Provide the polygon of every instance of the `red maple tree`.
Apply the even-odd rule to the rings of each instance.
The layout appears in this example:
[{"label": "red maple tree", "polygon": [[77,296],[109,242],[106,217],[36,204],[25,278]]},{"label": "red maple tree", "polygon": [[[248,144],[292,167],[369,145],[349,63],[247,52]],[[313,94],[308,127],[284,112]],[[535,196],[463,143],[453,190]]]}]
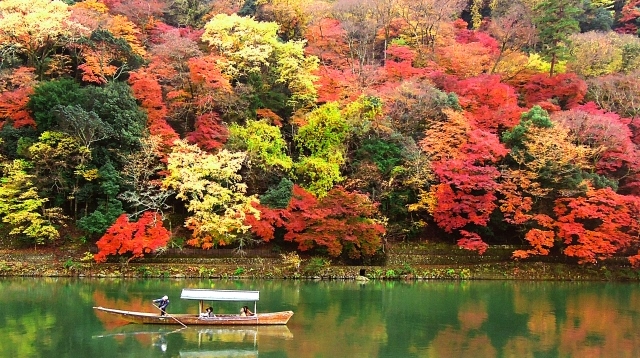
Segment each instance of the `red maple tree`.
[{"label": "red maple tree", "polygon": [[196,118],[194,131],[187,134],[186,138],[190,143],[197,144],[201,149],[212,152],[222,147],[228,138],[229,133],[227,128],[223,124],[218,114],[214,112],[210,112],[201,115]]},{"label": "red maple tree", "polygon": [[93,256],[96,262],[105,262],[108,255],[117,255],[132,254],[128,261],[136,258],[143,257],[145,253],[150,253],[155,250],[166,245],[170,238],[170,232],[163,225],[161,217],[158,213],[147,211],[141,216],[137,222],[130,222],[127,214],[122,214],[106,232],[96,243],[99,252]]},{"label": "red maple tree", "polygon": [[501,82],[500,76],[496,75],[482,75],[459,81],[450,80],[442,82],[446,91],[455,92],[458,96],[461,107],[469,113],[468,117],[476,127],[494,133],[511,128],[519,123],[520,116],[523,111],[518,105],[518,97],[514,88],[507,84]]},{"label": "red maple tree", "polygon": [[298,250],[305,251],[318,247],[324,247],[330,256],[336,257],[345,252],[350,258],[359,258],[363,256],[372,256],[381,246],[381,238],[385,233],[384,226],[378,221],[374,219],[378,214],[378,208],[366,195],[347,191],[341,187],[333,188],[323,199],[318,199],[310,193],[295,184],[292,197],[287,208],[283,209],[273,209],[259,204],[255,205],[260,212],[260,220],[251,215],[247,215],[247,222],[252,228],[252,232],[266,241],[274,240],[275,228],[284,228],[284,240],[298,243]]},{"label": "red maple tree", "polygon": [[0,93],[0,122],[0,127],[3,126],[6,120],[12,120],[14,128],[18,128],[28,126],[36,127],[36,123],[27,108],[27,105],[29,101],[29,96],[34,93],[32,87],[22,87],[17,89]]},{"label": "red maple tree", "polygon": [[386,82],[391,81],[399,83],[402,81],[414,78],[424,77],[428,71],[424,68],[417,68],[413,66],[414,61],[416,58],[416,53],[408,46],[391,45],[387,50],[387,58],[384,64],[383,70],[384,74],[380,78]]},{"label": "red maple tree", "polygon": [[521,90],[527,107],[538,105],[550,112],[570,109],[579,105],[583,100],[587,91],[587,86],[586,82],[573,73],[564,73],[551,77],[547,74],[539,74],[531,77]]},{"label": "red maple tree", "polygon": [[[448,121],[435,124],[425,132],[425,137],[420,143],[421,148],[432,158],[432,168],[439,183],[430,188],[434,204],[431,209],[431,213],[438,226],[448,232],[462,229],[468,225],[486,226],[492,212],[498,207],[496,194],[500,187],[497,181],[501,174],[495,166],[507,153],[507,149],[501,144],[495,134],[472,128],[461,113],[446,110]],[[466,233],[460,243],[466,248],[484,252],[484,246],[479,242],[480,236]]]},{"label": "red maple tree", "polygon": [[164,148],[170,148],[175,140],[180,138],[175,131],[166,121],[167,113],[167,109],[163,99],[162,90],[155,76],[142,70],[136,72],[132,72],[129,78],[129,82],[134,93],[135,98],[140,102],[140,106],[147,111],[147,125],[150,134],[159,136],[162,140]]},{"label": "red maple tree", "polygon": [[619,33],[638,35],[638,21],[640,17],[640,0],[628,0],[621,10],[619,19],[617,21],[618,26],[616,27],[615,31]]}]

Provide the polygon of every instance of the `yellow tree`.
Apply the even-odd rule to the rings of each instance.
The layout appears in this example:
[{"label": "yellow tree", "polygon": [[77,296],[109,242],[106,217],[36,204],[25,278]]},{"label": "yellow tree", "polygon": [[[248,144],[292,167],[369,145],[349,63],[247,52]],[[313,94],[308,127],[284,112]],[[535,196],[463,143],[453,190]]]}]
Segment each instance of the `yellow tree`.
[{"label": "yellow tree", "polygon": [[279,34],[286,39],[301,39],[311,18],[309,9],[315,7],[314,0],[260,0],[256,2],[259,4],[256,15],[257,19],[276,22],[280,25]]},{"label": "yellow tree", "polygon": [[238,173],[246,156],[244,152],[233,153],[223,150],[216,154],[209,154],[204,152],[195,145],[189,145],[182,141],[177,141],[168,159],[168,174],[163,183],[165,187],[175,190],[178,198],[187,202],[187,209],[192,215],[186,219],[185,226],[192,231],[192,237],[187,244],[207,249],[213,247],[235,243],[240,239],[239,235],[245,233],[250,227],[244,224],[245,217],[248,213],[258,215],[257,211],[252,207],[252,202],[257,201],[256,196],[246,196],[247,186],[242,182],[242,178]]},{"label": "yellow tree", "polygon": [[640,64],[640,57],[634,53],[640,46],[640,40],[637,36],[628,34],[619,34],[615,32],[602,33],[602,32],[591,31],[585,33],[575,34],[571,36],[571,50],[572,56],[568,61],[567,66],[571,71],[575,72],[583,77],[595,77],[622,72],[637,68]]},{"label": "yellow tree", "polygon": [[304,56],[304,41],[292,41],[282,42],[278,36],[278,24],[271,22],[258,22],[253,19],[234,15],[219,14],[205,25],[202,40],[208,44],[213,52],[227,59],[218,63],[224,73],[234,79],[243,83],[259,83],[255,90],[263,92],[275,92],[284,86],[290,94],[286,104],[295,110],[315,103],[316,90],[313,84],[315,77],[311,74],[318,68],[318,59],[313,56]]},{"label": "yellow tree", "polygon": [[45,205],[48,199],[40,197],[32,180],[34,176],[25,172],[30,166],[29,162],[18,159],[11,162],[2,164],[3,170],[3,179],[0,183],[0,217],[4,223],[8,224],[11,230],[9,235],[26,236],[37,243],[42,244],[48,241],[52,242],[59,238],[59,233],[51,219],[62,218],[58,208],[45,210]]},{"label": "yellow tree", "polygon": [[68,5],[59,0],[2,0],[0,4],[0,51],[12,51],[17,54],[27,56],[27,66],[34,67],[38,77],[42,77],[46,72],[48,59],[53,55],[55,51],[66,44],[70,26]]},{"label": "yellow tree", "polygon": [[576,170],[583,169],[587,169],[590,165],[590,158],[594,157],[601,148],[590,148],[586,146],[573,144],[573,137],[567,127],[560,124],[556,124],[550,128],[531,127],[524,142],[525,150],[521,151],[512,152],[512,158],[529,172],[534,173],[536,177],[547,182],[558,184],[568,179]]}]

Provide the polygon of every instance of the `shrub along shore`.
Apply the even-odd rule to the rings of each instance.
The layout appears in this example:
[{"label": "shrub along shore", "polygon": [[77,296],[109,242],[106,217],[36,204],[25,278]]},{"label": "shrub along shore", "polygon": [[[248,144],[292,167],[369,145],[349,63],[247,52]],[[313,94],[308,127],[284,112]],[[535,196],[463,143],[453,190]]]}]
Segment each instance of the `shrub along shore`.
[{"label": "shrub along shore", "polygon": [[167,253],[129,262],[123,261],[96,264],[91,258],[91,254],[81,248],[36,249],[20,250],[0,250],[0,276],[33,277],[80,277],[103,278],[109,277],[150,278],[274,279],[381,280],[430,280],[437,279],[460,280],[550,280],[573,281],[640,281],[640,271],[633,269],[622,259],[615,258],[593,265],[582,265],[556,257],[541,257],[534,261],[514,261],[509,258],[510,247],[494,247],[481,256],[453,247],[439,245],[430,247],[405,245],[395,247],[386,254],[385,260],[366,265],[358,265],[332,261],[321,257],[301,257],[296,254],[276,254],[269,257],[255,257],[236,255],[232,257],[199,257],[174,255]]}]

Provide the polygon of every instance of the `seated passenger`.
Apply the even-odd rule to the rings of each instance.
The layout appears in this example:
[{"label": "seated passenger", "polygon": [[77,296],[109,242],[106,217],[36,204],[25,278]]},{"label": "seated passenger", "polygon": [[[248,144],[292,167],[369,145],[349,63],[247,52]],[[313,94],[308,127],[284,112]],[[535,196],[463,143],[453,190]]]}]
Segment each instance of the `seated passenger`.
[{"label": "seated passenger", "polygon": [[200,313],[199,317],[202,318],[216,317],[215,316],[213,313],[212,307],[207,307],[205,310],[205,312]]},{"label": "seated passenger", "polygon": [[255,314],[249,310],[248,306],[243,306],[240,311],[240,316],[252,316]]}]

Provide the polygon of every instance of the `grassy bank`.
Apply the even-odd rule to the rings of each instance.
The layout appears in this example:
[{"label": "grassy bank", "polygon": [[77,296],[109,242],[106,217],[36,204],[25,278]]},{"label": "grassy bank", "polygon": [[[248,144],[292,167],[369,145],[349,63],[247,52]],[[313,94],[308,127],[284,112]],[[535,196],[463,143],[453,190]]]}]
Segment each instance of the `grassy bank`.
[{"label": "grassy bank", "polygon": [[565,280],[640,281],[640,271],[632,269],[621,259],[597,265],[580,265],[570,262],[560,262],[560,258],[546,257],[536,261],[515,262],[509,258],[512,248],[500,247],[493,248],[481,256],[447,245],[397,245],[388,250],[384,264],[374,265],[350,265],[318,257],[239,257],[186,257],[166,255],[152,257],[130,262],[115,262],[96,264],[83,247],[66,247],[54,249],[0,250],[0,276],[67,277],[196,278],[217,278],[308,279],[359,279],[363,278],[386,280],[427,280],[438,279],[461,280]]}]

